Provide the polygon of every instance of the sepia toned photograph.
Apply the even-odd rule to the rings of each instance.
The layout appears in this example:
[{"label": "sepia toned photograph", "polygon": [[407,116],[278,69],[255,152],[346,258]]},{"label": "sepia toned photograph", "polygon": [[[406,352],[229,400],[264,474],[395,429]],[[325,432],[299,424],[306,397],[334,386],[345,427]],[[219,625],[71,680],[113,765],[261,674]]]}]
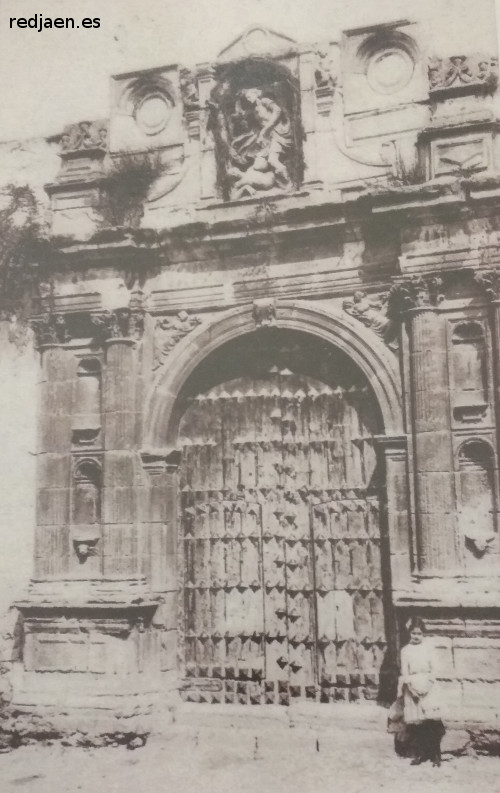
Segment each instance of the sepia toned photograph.
[{"label": "sepia toned photograph", "polygon": [[499,0],[44,0],[0,1],[0,378],[0,788],[3,793],[335,793],[453,793],[500,789],[500,176]]}]

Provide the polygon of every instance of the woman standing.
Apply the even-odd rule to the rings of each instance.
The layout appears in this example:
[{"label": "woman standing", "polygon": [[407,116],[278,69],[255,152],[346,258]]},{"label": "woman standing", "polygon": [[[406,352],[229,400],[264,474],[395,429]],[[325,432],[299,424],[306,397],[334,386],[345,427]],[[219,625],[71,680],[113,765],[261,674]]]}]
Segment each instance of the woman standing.
[{"label": "woman standing", "polygon": [[409,727],[410,733],[416,748],[416,755],[411,763],[415,765],[430,760],[435,767],[441,764],[441,753],[440,744],[445,731],[436,706],[436,688],[433,649],[425,637],[425,626],[421,618],[413,618],[409,625],[410,642],[401,650],[401,674],[398,686],[398,696],[403,698],[404,722]]}]

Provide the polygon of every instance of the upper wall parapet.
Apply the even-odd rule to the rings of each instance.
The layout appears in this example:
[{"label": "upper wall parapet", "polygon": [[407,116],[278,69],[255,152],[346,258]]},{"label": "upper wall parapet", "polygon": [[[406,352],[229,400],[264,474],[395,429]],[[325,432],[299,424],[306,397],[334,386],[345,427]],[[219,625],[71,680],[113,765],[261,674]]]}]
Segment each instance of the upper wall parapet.
[{"label": "upper wall parapet", "polygon": [[462,51],[453,56],[428,51],[421,23],[403,19],[392,23],[344,31],[339,40],[307,46],[259,25],[249,29],[223,49],[214,62],[190,68],[176,65],[113,76],[109,120],[101,122],[81,122],[64,129],[60,143],[61,171],[47,188],[53,203],[55,232],[86,238],[99,226],[99,204],[113,169],[127,158],[156,156],[138,215],[145,226],[164,228],[195,220],[197,210],[243,200],[284,196],[314,191],[315,201],[339,191],[352,197],[372,184],[411,184],[500,171],[497,111],[498,89],[498,60],[496,52]]}]

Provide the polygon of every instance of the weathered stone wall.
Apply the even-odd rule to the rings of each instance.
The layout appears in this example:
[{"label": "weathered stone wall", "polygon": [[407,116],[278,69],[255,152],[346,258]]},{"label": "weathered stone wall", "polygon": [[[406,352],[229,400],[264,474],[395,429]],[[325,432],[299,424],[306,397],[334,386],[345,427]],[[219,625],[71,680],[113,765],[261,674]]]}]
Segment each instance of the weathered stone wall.
[{"label": "weathered stone wall", "polygon": [[[16,329],[10,322],[1,321],[0,326],[0,400],[2,420],[0,426],[0,478],[1,486],[0,509],[0,539],[2,550],[0,557],[0,672],[5,672],[20,653],[19,614],[13,604],[25,594],[33,567],[36,486],[35,488],[37,400],[38,358],[32,347],[31,334],[24,338],[25,332]],[[6,678],[0,675],[0,690]]]},{"label": "weathered stone wall", "polygon": [[[499,289],[498,257],[499,149],[496,113],[498,68],[491,25],[468,4],[444,2],[439,7],[457,35],[448,36],[435,24],[436,4],[419,5],[422,25],[403,18],[410,3],[388,4],[363,23],[386,23],[385,10],[403,14],[391,26],[345,30],[323,51],[256,27],[222,50],[214,64],[189,72],[178,66],[116,77],[108,120],[71,124],[60,135],[61,170],[50,180],[52,230],[80,241],[62,245],[55,260],[53,293],[41,300],[34,326],[42,361],[34,580],[20,609],[25,619],[24,661],[15,703],[29,711],[45,705],[137,713],[148,712],[158,691],[179,687],[184,669],[177,656],[177,635],[182,633],[183,563],[177,557],[178,428],[189,378],[209,353],[244,335],[264,345],[267,331],[311,334],[339,351],[364,373],[383,421],[373,442],[386,462],[386,497],[381,511],[388,533],[382,553],[388,605],[398,613],[400,634],[387,622],[393,660],[407,615],[424,612],[443,659],[442,678],[449,718],[495,721],[499,708],[489,709],[485,691],[498,691],[498,465],[497,461]],[[164,169],[151,186],[140,225],[103,230],[98,200],[113,156],[152,147],[160,151]],[[5,589],[26,585],[33,547],[17,531],[5,565]],[[6,396],[6,468],[12,478],[24,454],[16,428],[26,404]],[[18,353],[6,339],[6,377],[36,378],[39,363],[33,352]],[[5,524],[30,510],[24,494],[36,489],[32,479],[5,498]],[[339,696],[354,697],[360,675],[338,674]],[[345,441],[346,456],[356,444],[373,443],[362,436]],[[475,31],[486,54],[471,50],[471,30]],[[12,555],[20,547],[27,552],[13,573]],[[34,408],[22,432],[34,433]],[[234,701],[233,665],[227,701]],[[201,680],[210,702],[212,681]],[[33,400],[34,388],[23,388],[23,398]],[[263,146],[270,119],[275,132]],[[32,521],[22,527],[33,538]]]}]

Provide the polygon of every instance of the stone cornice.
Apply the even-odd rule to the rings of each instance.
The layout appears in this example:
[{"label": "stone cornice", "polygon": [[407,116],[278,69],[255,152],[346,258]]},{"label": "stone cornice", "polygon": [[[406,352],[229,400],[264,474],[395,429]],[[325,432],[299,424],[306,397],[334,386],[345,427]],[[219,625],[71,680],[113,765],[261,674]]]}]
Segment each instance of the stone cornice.
[{"label": "stone cornice", "polygon": [[122,266],[127,262],[143,265],[167,265],[176,260],[176,252],[180,250],[184,262],[186,247],[195,243],[201,255],[213,260],[214,251],[226,257],[244,246],[246,253],[268,251],[270,236],[274,242],[300,234],[302,243],[309,234],[313,246],[318,233],[341,235],[354,224],[361,224],[371,216],[373,220],[381,214],[380,224],[388,222],[383,216],[389,213],[396,230],[419,221],[424,223],[431,219],[438,221],[443,212],[443,222],[448,222],[450,209],[462,216],[475,216],[481,211],[494,212],[500,204],[500,178],[490,176],[482,178],[458,179],[444,182],[415,185],[364,188],[356,195],[346,194],[344,201],[340,191],[323,196],[320,192],[308,194],[303,192],[273,199],[272,213],[262,214],[262,199],[211,205],[201,204],[193,211],[192,220],[162,231],[150,229],[111,229],[85,241],[76,241],[59,248],[57,262],[70,267],[107,266]]}]

